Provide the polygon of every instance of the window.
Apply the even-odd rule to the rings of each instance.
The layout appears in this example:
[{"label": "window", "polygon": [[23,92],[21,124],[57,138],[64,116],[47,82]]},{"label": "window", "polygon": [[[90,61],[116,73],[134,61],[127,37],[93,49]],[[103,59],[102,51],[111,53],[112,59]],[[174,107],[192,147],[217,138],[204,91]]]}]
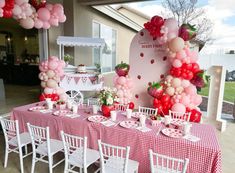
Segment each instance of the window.
[{"label": "window", "polygon": [[103,38],[105,41],[105,45],[102,49],[98,48],[93,48],[93,63],[94,65],[98,64],[102,64],[101,67],[101,73],[114,71],[114,70],[116,63],[116,47],[117,31],[112,28],[108,26],[95,22],[93,22],[93,37],[96,38]]}]

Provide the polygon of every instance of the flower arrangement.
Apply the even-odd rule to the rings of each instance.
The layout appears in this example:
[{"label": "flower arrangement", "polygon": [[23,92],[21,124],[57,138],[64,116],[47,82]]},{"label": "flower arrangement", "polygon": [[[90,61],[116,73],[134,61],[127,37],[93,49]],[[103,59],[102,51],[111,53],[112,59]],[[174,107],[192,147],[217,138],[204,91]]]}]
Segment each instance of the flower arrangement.
[{"label": "flower arrangement", "polygon": [[98,99],[101,105],[105,105],[110,106],[114,104],[114,100],[115,101],[117,96],[116,95],[116,89],[108,88],[109,87],[105,87],[99,92],[98,96]]},{"label": "flower arrangement", "polygon": [[66,104],[65,101],[59,100],[56,102],[56,108],[59,109],[65,109],[66,108]]},{"label": "flower arrangement", "polygon": [[161,120],[161,115],[157,114],[158,115],[151,115],[150,118],[152,120]]},{"label": "flower arrangement", "polygon": [[73,56],[72,56],[68,54],[67,54],[65,55],[64,56],[64,61],[67,62],[68,62],[74,59]]},{"label": "flower arrangement", "polygon": [[59,100],[55,103],[59,104],[57,105],[61,105],[65,104],[65,101]]}]

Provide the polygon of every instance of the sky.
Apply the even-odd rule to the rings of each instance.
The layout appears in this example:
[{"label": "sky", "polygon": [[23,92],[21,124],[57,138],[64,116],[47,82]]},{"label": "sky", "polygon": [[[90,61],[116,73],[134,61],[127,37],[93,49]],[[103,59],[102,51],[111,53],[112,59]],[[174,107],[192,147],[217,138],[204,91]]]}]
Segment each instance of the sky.
[{"label": "sky", "polygon": [[[197,4],[198,8],[202,8],[206,9],[207,13],[206,13],[208,18],[213,22],[213,34],[212,32],[213,43],[206,45],[203,49],[202,53],[207,54],[222,53],[225,51],[231,50],[235,50],[235,0],[198,0]],[[153,1],[149,1],[132,3],[126,4],[129,6],[135,9],[140,11],[148,16],[161,15],[160,11],[165,11],[165,10],[162,5],[162,1],[165,1],[163,0],[157,0]]]}]

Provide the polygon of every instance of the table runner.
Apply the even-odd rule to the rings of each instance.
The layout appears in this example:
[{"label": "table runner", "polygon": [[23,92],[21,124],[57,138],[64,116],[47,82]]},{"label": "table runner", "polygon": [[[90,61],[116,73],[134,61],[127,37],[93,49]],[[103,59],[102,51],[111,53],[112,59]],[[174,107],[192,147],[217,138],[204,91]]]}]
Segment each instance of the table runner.
[{"label": "table runner", "polygon": [[[50,113],[45,114],[38,112],[31,112],[27,109],[37,104],[32,104],[15,108],[13,110],[12,118],[19,120],[20,131],[22,132],[27,131],[26,124],[28,122],[34,125],[42,126],[44,127],[49,126],[51,138],[60,139],[60,130],[64,130],[64,132],[75,135],[84,136],[84,135],[88,137],[88,146],[94,149],[98,149],[97,139],[100,139],[105,142],[115,145],[124,146],[130,146],[130,158],[139,162],[139,173],[150,173],[150,164],[148,152],[149,149],[153,149],[153,151],[173,157],[182,158],[189,158],[190,161],[188,166],[187,173],[221,173],[221,153],[217,138],[213,127],[209,125],[199,124],[193,124],[192,130],[192,134],[200,138],[201,140],[195,143],[184,139],[178,139],[170,138],[160,133],[156,136],[158,132],[163,126],[152,127],[149,120],[147,123],[147,127],[151,128],[152,131],[144,133],[135,129],[128,129],[118,126],[107,127],[101,124],[89,122],[86,118],[92,114],[85,113],[84,109],[80,109],[78,112],[81,116],[73,119],[66,117],[62,117],[54,116]],[[126,120],[125,116],[118,112],[118,121]]]}]

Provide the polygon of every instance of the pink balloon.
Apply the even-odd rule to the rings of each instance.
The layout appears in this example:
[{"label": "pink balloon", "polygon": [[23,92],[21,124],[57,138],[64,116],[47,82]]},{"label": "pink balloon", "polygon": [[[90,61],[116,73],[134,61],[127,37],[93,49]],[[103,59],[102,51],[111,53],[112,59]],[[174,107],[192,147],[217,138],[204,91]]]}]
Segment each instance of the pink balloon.
[{"label": "pink balloon", "polygon": [[60,96],[59,94],[60,100],[67,101],[68,97],[68,95],[66,94],[61,94]]},{"label": "pink balloon", "polygon": [[182,50],[178,52],[177,51],[176,58],[181,60],[185,58],[186,58],[187,55],[186,54],[184,50]]},{"label": "pink balloon", "polygon": [[34,27],[38,29],[41,29],[43,26],[43,22],[41,20],[37,19],[36,21],[35,19]]},{"label": "pink balloon", "polygon": [[50,12],[53,8],[53,5],[51,4],[46,4],[45,8],[46,7]]},{"label": "pink balloon", "polygon": [[117,79],[120,77],[116,75],[113,77],[113,84],[115,85],[119,84],[117,82]]},{"label": "pink balloon", "polygon": [[[20,6],[16,4],[15,3],[12,13],[13,11],[13,15],[16,16],[20,15],[22,12],[22,10]],[[17,16],[16,18],[18,18]]]},{"label": "pink balloon", "polygon": [[67,18],[65,17],[67,16],[63,15],[59,17],[59,22],[61,23],[65,22]]},{"label": "pink balloon", "polygon": [[0,8],[3,8],[5,5],[5,0],[0,0]]},{"label": "pink balloon", "polygon": [[50,56],[49,59],[49,61],[59,61],[58,57],[54,56]]},{"label": "pink balloon", "polygon": [[185,95],[181,97],[180,102],[181,103],[187,107],[190,103],[190,97],[186,95]]},{"label": "pink balloon", "polygon": [[20,20],[20,24],[23,28],[28,29],[32,29],[34,26],[34,22],[32,18],[28,17],[29,18],[23,19]]},{"label": "pink balloon", "polygon": [[126,78],[123,76],[122,76],[118,78],[117,81],[120,85],[124,85],[126,82]]},{"label": "pink balloon", "polygon": [[127,83],[127,85],[128,89],[129,89],[133,88],[134,84],[132,80],[129,80]]},{"label": "pink balloon", "polygon": [[50,18],[49,23],[51,24],[49,25],[58,26],[59,24],[59,20],[56,18]]},{"label": "pink balloon", "polygon": [[182,62],[178,59],[175,59],[172,64],[174,66],[172,67],[178,68],[182,66]]},{"label": "pink balloon", "polygon": [[56,4],[53,6],[53,10],[52,8],[53,13],[55,13],[59,16],[63,15],[64,12],[63,7],[61,4]]},{"label": "pink balloon", "polygon": [[184,40],[182,38],[178,37],[177,37],[173,39],[169,42],[168,47],[169,47],[171,51],[176,52],[177,52],[181,51],[184,47]]},{"label": "pink balloon", "polygon": [[173,78],[171,82],[171,85],[175,88],[182,86],[181,85],[181,79],[177,78]]},{"label": "pink balloon", "polygon": [[38,8],[37,15],[38,13],[38,18],[43,21],[44,21],[44,22],[49,20],[50,18],[50,11],[46,8],[40,8],[39,10]]},{"label": "pink balloon", "polygon": [[202,96],[198,95],[196,95],[193,97],[194,98],[190,100],[195,104],[195,106],[199,106],[202,102]]},{"label": "pink balloon", "polygon": [[54,70],[58,67],[58,63],[55,61],[49,61],[48,67],[50,68],[48,69]]},{"label": "pink balloon", "polygon": [[190,61],[192,63],[194,63],[198,61],[198,52],[194,51],[191,52]]},{"label": "pink balloon", "polygon": [[172,106],[171,110],[177,112],[185,113],[186,109],[186,107],[181,103],[176,103]]},{"label": "pink balloon", "polygon": [[47,82],[47,87],[52,88],[57,88],[58,86],[57,82],[55,80],[51,79],[50,78]]},{"label": "pink balloon", "polygon": [[44,93],[47,94],[52,94],[54,90],[54,89],[46,87],[44,90]]},{"label": "pink balloon", "polygon": [[65,61],[64,60],[60,60],[60,64],[63,69],[66,65]]},{"label": "pink balloon", "polygon": [[123,90],[118,90],[117,92],[117,96],[120,98],[124,97],[124,95]]},{"label": "pink balloon", "polygon": [[45,29],[49,29],[51,27],[49,22],[43,22],[43,28]]},{"label": "pink balloon", "polygon": [[168,29],[168,33],[169,31],[173,31],[177,30],[178,32],[179,27],[178,26],[178,22],[173,18],[169,18],[165,20],[164,23],[164,27],[165,25]]},{"label": "pink balloon", "polygon": [[28,3],[28,0],[15,0],[15,4],[22,5],[24,3]]},{"label": "pink balloon", "polygon": [[183,79],[181,82],[181,86],[184,88],[188,87],[190,84],[189,80],[187,80]]},{"label": "pink balloon", "polygon": [[169,96],[173,96],[175,92],[175,89],[172,87],[168,87],[166,88],[166,92]]},{"label": "pink balloon", "polygon": [[59,87],[56,89],[56,93],[59,95],[66,93],[64,92],[66,91],[62,88]]},{"label": "pink balloon", "polygon": [[185,91],[184,89],[185,93],[191,96],[196,94],[197,92],[197,90],[195,86],[193,85],[188,86],[186,89],[185,87]]},{"label": "pink balloon", "polygon": [[41,81],[41,87],[44,88],[46,87],[46,82],[45,81]]}]

